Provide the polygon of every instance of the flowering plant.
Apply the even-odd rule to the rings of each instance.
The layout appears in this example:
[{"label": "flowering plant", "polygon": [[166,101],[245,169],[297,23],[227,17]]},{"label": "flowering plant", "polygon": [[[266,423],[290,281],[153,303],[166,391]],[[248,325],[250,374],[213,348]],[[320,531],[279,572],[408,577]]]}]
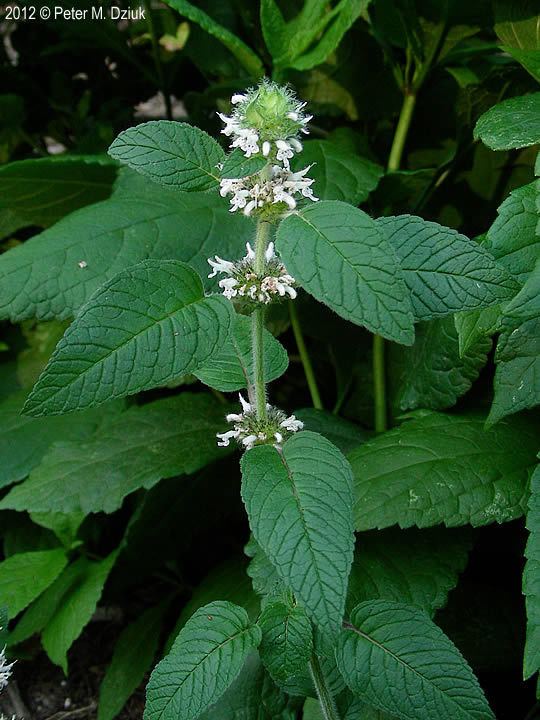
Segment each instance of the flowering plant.
[{"label": "flowering plant", "polygon": [[[441,222],[460,227],[462,184],[474,185],[474,209],[484,191],[486,147],[509,151],[493,189],[492,215],[511,178],[532,177],[532,144],[540,139],[534,121],[539,100],[534,93],[504,101],[479,117],[472,142],[476,108],[467,94],[476,60],[493,42],[451,49],[465,26],[432,25],[435,3],[416,28],[397,9],[373,0],[374,16],[361,15],[361,3],[310,3],[291,21],[282,16],[273,0],[261,2],[262,33],[273,62],[272,79],[263,78],[262,60],[248,47],[186,0],[169,0],[226,47],[250,78],[235,73],[208,94],[185,98],[191,124],[170,119],[140,123],[120,133],[109,148],[108,170],[118,174],[110,197],[75,212],[0,255],[0,313],[14,321],[40,320],[17,359],[22,390],[1,401],[5,426],[33,440],[32,452],[9,451],[0,473],[0,517],[8,526],[0,570],[0,612],[5,604],[11,621],[0,660],[0,688],[34,646],[37,633],[50,660],[67,672],[70,646],[101,615],[94,610],[110,576],[107,599],[124,588],[133,599],[101,687],[98,720],[113,720],[139,683],[146,683],[145,720],[344,720],[399,717],[405,720],[491,720],[493,686],[464,636],[460,574],[488,536],[468,529],[516,520],[526,513],[530,536],[524,580],[528,621],[524,674],[529,678],[539,670],[537,585],[539,504],[538,439],[531,409],[537,402],[538,282],[535,182],[516,189],[504,201],[486,236],[474,240]],[[419,92],[436,67],[463,90],[454,112],[470,114],[456,150],[441,134],[430,151],[438,167],[424,167],[428,129],[410,132]],[[370,89],[372,104],[355,117],[365,86],[344,78],[349,68],[335,63],[334,50],[354,19],[370,53],[392,68],[399,92],[380,111],[378,79]],[[433,213],[429,200],[452,177],[456,194]],[[51,161],[51,170],[72,163],[71,180],[78,187],[86,159]],[[483,232],[489,222],[480,214],[470,225]],[[493,64],[498,74],[510,60],[497,56]],[[163,50],[185,42],[176,34]],[[20,221],[14,209],[5,224]]]}]

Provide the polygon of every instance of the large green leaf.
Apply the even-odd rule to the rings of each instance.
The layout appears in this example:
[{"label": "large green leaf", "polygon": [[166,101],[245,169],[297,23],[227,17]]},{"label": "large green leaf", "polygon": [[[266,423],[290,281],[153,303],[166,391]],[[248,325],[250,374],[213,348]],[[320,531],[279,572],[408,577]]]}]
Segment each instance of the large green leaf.
[{"label": "large green leaf", "polygon": [[73,588],[82,581],[90,566],[90,561],[82,557],[69,565],[60,573],[56,579],[26,610],[9,636],[9,644],[17,644],[26,640],[35,634],[42,631],[54,616],[64,599]]},{"label": "large green leaf", "polygon": [[365,201],[371,191],[375,189],[384,172],[382,167],[369,160],[349,151],[330,141],[324,140],[311,140],[304,143],[303,152],[295,157],[293,168],[298,170],[310,164],[314,165],[309,172],[309,176],[315,179],[313,189],[316,196],[323,200],[339,200],[355,205]]},{"label": "large green leaf", "polygon": [[10,619],[24,609],[44,591],[57,577],[61,573],[67,562],[67,558],[63,548],[17,553],[0,563],[0,604],[7,609]]},{"label": "large green leaf", "polygon": [[448,526],[471,524],[475,526],[507,521],[522,515],[526,504],[528,472],[535,461],[537,439],[533,428],[523,419],[505,420],[489,430],[484,429],[484,418],[475,415],[453,416],[436,413],[429,413],[406,422],[401,426],[366,443],[349,455],[355,478],[355,522],[357,530],[387,527],[393,525],[426,527],[442,523]]},{"label": "large green leaf", "polygon": [[219,144],[205,132],[186,123],[164,120],[146,122],[121,132],[109,148],[109,155],[146,176],[155,182],[184,191],[203,191],[216,188],[219,183],[220,178],[217,166],[225,160],[225,153]]},{"label": "large green leaf", "polygon": [[93,562],[84,561],[85,566],[84,571],[75,584],[67,591],[55,613],[46,626],[42,633],[42,641],[43,647],[52,662],[60,666],[67,675],[67,653],[72,644],[79,636],[91,618],[102,594],[105,583],[118,555],[117,550],[102,560]]},{"label": "large green leaf", "polygon": [[494,306],[478,310],[467,311],[454,315],[454,322],[458,336],[459,350],[460,357],[464,357],[477,346],[482,344],[483,339],[493,336],[497,329],[501,310],[500,306]]},{"label": "large green leaf", "polygon": [[233,603],[245,609],[251,620],[255,620],[260,610],[260,598],[255,594],[249,578],[246,573],[245,559],[241,557],[232,557],[211,570],[194,591],[188,602],[184,604],[174,628],[170,634],[165,647],[166,653],[169,651],[178,634],[195,611],[218,597],[223,600]]},{"label": "large green leaf", "polygon": [[253,78],[257,79],[265,74],[264,67],[259,57],[255,54],[251,48],[229,30],[215,21],[206,13],[202,10],[186,0],[166,0],[167,4],[178,11],[184,16],[201,27],[208,33],[219,41],[233,54],[240,64]]},{"label": "large green leaf", "polygon": [[534,406],[540,403],[540,259],[535,269],[520,292],[505,308],[500,325],[501,332],[498,341],[495,359],[497,365],[494,383],[495,394],[488,422],[493,423],[505,416]]},{"label": "large green leaf", "polygon": [[357,425],[330,412],[313,408],[306,408],[295,411],[295,416],[304,423],[304,428],[320,434],[324,436],[329,440],[345,454],[361,444],[371,437],[372,433]]},{"label": "large green leaf", "polygon": [[[28,393],[23,391],[10,396],[0,404],[0,456],[2,460],[0,467],[0,488],[24,479],[31,470],[39,464],[44,454],[53,442],[60,439],[70,441],[89,437],[96,427],[102,415],[110,409],[106,406],[100,411],[93,410],[68,418],[63,417],[42,419],[31,418],[20,414]],[[111,412],[116,411],[110,408]]]},{"label": "large green leaf", "polygon": [[160,632],[164,613],[168,606],[166,602],[148,609],[122,631],[116,643],[112,659],[103,679],[100,688],[97,720],[111,720],[118,715],[127,701],[143,680],[146,672],[150,669],[158,648],[160,637]]},{"label": "large green leaf", "polygon": [[411,294],[414,313],[417,320],[427,320],[464,310],[475,309],[490,306],[510,297],[517,291],[518,286],[514,279],[497,264],[492,255],[475,242],[454,230],[416,216],[402,215],[380,218],[376,221],[384,230],[400,261],[404,277]]},{"label": "large green leaf", "polygon": [[535,265],[536,261],[540,255],[540,235],[537,234],[538,212],[536,205],[538,198],[538,180],[512,191],[498,209],[498,216],[488,232],[486,240],[483,246],[509,271],[521,281],[525,280]]},{"label": "large green leaf", "polygon": [[351,621],[341,635],[336,652],[339,668],[352,691],[371,705],[405,720],[439,720],[444,717],[454,720],[493,720],[494,716],[471,669],[454,645],[423,611],[402,604],[381,600],[360,603],[351,614]]},{"label": "large green leaf", "polygon": [[523,96],[511,98],[496,105],[481,116],[477,122],[474,131],[474,137],[481,140],[486,145],[494,150],[505,150],[525,147],[540,143],[540,91]]},{"label": "large green leaf", "polygon": [[272,677],[277,683],[286,682],[297,675],[305,674],[313,649],[312,628],[311,623],[306,613],[301,606],[276,601],[266,604],[257,622],[262,632],[262,639],[260,647],[260,653],[262,661]]},{"label": "large green leaf", "polygon": [[408,291],[402,278],[395,254],[377,223],[360,210],[339,201],[322,201],[286,218],[279,226],[277,234],[277,246],[288,270],[307,291],[344,318],[400,343],[411,344],[414,336],[413,321]]},{"label": "large green leaf", "polygon": [[538,8],[536,0],[495,0],[494,4],[495,18],[495,31],[503,43],[512,48],[519,48],[525,50],[540,48],[540,29],[538,23]]},{"label": "large green leaf", "polygon": [[540,669],[540,465],[534,472],[531,479],[531,492],[528,505],[527,521],[526,523],[529,535],[525,551],[526,562],[523,574],[523,593],[526,599],[527,619],[527,629],[524,659],[524,679],[528,678]]},{"label": "large green leaf", "polygon": [[[254,381],[253,356],[251,338],[251,322],[249,317],[237,315],[234,320],[232,331],[222,350],[201,368],[194,373],[200,380],[211,387],[224,392],[231,392],[245,388]],[[286,370],[288,366],[288,356],[284,348],[279,341],[274,338],[271,333],[265,330],[264,335],[264,358],[265,382],[270,382],[281,376]]]},{"label": "large green leaf", "polygon": [[245,610],[231,603],[216,601],[197,610],[180,632],[170,652],[157,666],[151,676],[147,689],[147,702],[144,716],[145,720],[176,720],[179,716],[184,720],[194,720],[221,696],[238,675],[249,652],[260,644],[261,632],[257,625],[252,625]]},{"label": "large green leaf", "polygon": [[17,161],[0,166],[0,223],[7,212],[15,213],[22,226],[33,225],[48,227],[72,211],[89,204],[103,200],[109,196],[116,173],[116,165],[104,156],[85,156],[68,155]]},{"label": "large green leaf", "polygon": [[419,408],[442,409],[453,406],[457,399],[468,391],[486,362],[488,353],[491,348],[491,339],[481,336],[472,347],[460,357],[459,344],[454,318],[450,316],[419,324],[416,329],[415,344],[410,348],[391,347],[391,357],[394,370],[394,401],[396,406],[402,410]]},{"label": "large green leaf", "polygon": [[199,716],[198,720],[296,720],[297,714],[298,699],[290,697],[278,689],[273,683],[261,662],[255,650],[249,654],[239,675],[227,690],[213,706]]},{"label": "large green leaf", "polygon": [[185,473],[192,473],[223,455],[216,443],[216,432],[224,427],[224,407],[210,395],[183,393],[177,396],[133,407],[103,426],[88,441],[61,441],[52,446],[40,465],[31,474],[28,480],[14,488],[0,503],[0,507],[35,512],[88,513],[113,512],[120,507],[125,496],[141,488],[150,488],[162,479]]},{"label": "large green leaf", "polygon": [[352,492],[350,467],[338,449],[321,436],[306,430],[286,440],[281,453],[271,446],[258,446],[245,453],[242,459],[242,494],[254,536],[275,567],[283,582],[292,590],[311,618],[326,636],[335,635],[340,625],[345,603],[348,576],[352,559],[354,539],[352,527]]},{"label": "large green leaf", "polygon": [[[202,275],[208,275],[207,258],[216,253],[224,257],[238,257],[253,234],[252,222],[246,217],[230,214],[217,196],[195,193],[175,193],[159,187],[159,199],[149,186],[143,197],[136,193],[111,199],[73,213],[48,230],[0,256],[0,317],[17,321],[30,317],[42,319],[71,317],[105,281],[109,280],[122,270],[149,258],[172,259],[188,262]],[[145,178],[146,186],[153,185]]]},{"label": "large green leaf", "polygon": [[432,617],[438,609],[446,605],[448,593],[457,585],[459,574],[464,570],[471,545],[470,533],[466,530],[435,528],[420,530],[413,528],[406,530],[392,528],[382,531],[371,531],[359,535],[349,583],[347,606],[349,613],[358,603],[368,600],[390,600],[416,606]]},{"label": "large green leaf", "polygon": [[222,349],[228,337],[233,318],[231,303],[221,296],[205,296],[201,278],[188,265],[174,261],[148,260],[123,271],[97,291],[83,308],[60,342],[25,405],[25,412],[32,415],[58,414],[99,404],[108,400],[160,386],[202,366]]}]

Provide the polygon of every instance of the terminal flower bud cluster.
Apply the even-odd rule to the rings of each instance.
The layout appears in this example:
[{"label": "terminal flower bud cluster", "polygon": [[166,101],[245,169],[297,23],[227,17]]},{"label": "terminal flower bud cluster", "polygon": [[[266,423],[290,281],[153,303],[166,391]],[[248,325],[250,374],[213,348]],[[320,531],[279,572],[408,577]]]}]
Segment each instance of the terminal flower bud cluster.
[{"label": "terminal flower bud cluster", "polygon": [[267,404],[267,411],[265,419],[258,419],[255,411],[240,393],[239,398],[242,408],[242,413],[233,413],[226,416],[226,421],[233,424],[233,429],[217,434],[218,446],[225,447],[235,440],[243,449],[248,450],[257,445],[270,444],[279,449],[286,439],[303,428],[303,423],[293,415],[288,417],[279,409]]},{"label": "terminal flower bud cluster", "polygon": [[225,126],[221,132],[231,139],[230,148],[240,148],[247,158],[260,153],[265,157],[280,162],[287,168],[293,155],[302,150],[301,135],[309,133],[307,126],[312,117],[304,113],[305,103],[299,102],[292,91],[287,87],[281,86],[269,80],[263,80],[259,85],[243,94],[234,94],[231,99],[233,111],[230,116],[218,113]]},{"label": "terminal flower bud cluster", "polygon": [[242,301],[245,306],[262,304],[266,305],[287,297],[295,300],[297,293],[294,287],[295,279],[287,273],[286,269],[275,253],[274,244],[270,242],[266,249],[265,256],[264,270],[260,273],[255,272],[255,253],[249,243],[246,244],[247,254],[243,259],[235,263],[216,256],[208,261],[212,268],[212,272],[207,276],[211,278],[223,273],[226,277],[218,281],[225,297]]}]

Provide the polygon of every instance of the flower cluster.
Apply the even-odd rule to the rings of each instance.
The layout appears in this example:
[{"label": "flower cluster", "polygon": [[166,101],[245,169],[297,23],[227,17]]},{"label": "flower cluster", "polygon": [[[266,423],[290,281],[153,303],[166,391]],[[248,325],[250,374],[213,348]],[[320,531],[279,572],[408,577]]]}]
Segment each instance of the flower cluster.
[{"label": "flower cluster", "polygon": [[261,153],[266,157],[282,162],[287,169],[294,153],[302,151],[302,145],[299,139],[300,135],[309,133],[306,127],[312,116],[304,114],[305,103],[299,102],[289,88],[280,86],[265,79],[259,86],[248,91],[244,94],[234,94],[231,99],[234,109],[230,116],[218,113],[225,126],[221,132],[231,139],[231,148],[240,148],[247,157]]},{"label": "flower cluster", "polygon": [[14,662],[10,663],[7,662],[5,654],[5,647],[0,653],[0,691],[7,685],[12,672],[13,665],[15,664]]},{"label": "flower cluster", "polygon": [[249,216],[254,212],[269,215],[268,208],[277,205],[276,209],[282,217],[283,211],[287,212],[296,208],[297,202],[294,196],[298,194],[313,201],[317,201],[312,189],[313,179],[305,177],[311,165],[297,172],[293,172],[289,169],[274,164],[268,170],[268,174],[264,178],[257,174],[237,179],[222,179],[220,183],[220,193],[222,197],[232,195],[230,202],[230,211],[233,212],[241,209],[245,215]]},{"label": "flower cluster", "polygon": [[207,259],[213,270],[207,277],[212,278],[221,273],[229,276],[222,279],[218,283],[224,294],[228,299],[242,299],[250,303],[259,303],[268,304],[274,301],[288,296],[293,300],[297,294],[294,288],[295,279],[288,274],[285,267],[276,256],[273,243],[269,243],[265,253],[265,262],[263,272],[259,274],[254,270],[255,253],[249,243],[246,244],[247,254],[243,259],[236,263],[225,260],[216,255],[214,259]]},{"label": "flower cluster", "polygon": [[288,417],[280,410],[270,405],[266,406],[267,413],[265,418],[259,420],[255,411],[240,393],[239,397],[243,412],[236,414],[230,414],[226,416],[227,422],[233,423],[233,429],[226,432],[217,434],[219,447],[227,447],[233,439],[244,449],[248,450],[256,445],[265,444],[272,444],[279,449],[283,442],[292,434],[297,432],[303,428],[303,423],[296,419],[294,415]]}]

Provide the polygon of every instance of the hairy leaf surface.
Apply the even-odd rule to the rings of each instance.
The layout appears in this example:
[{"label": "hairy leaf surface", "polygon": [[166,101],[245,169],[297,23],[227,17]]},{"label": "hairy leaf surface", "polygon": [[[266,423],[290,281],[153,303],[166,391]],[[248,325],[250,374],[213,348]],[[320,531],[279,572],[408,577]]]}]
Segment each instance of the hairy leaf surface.
[{"label": "hairy leaf surface", "polygon": [[402,604],[381,600],[362,603],[355,608],[351,615],[351,621],[339,638],[336,654],[339,667],[349,687],[369,704],[406,720],[437,720],[442,717],[458,720],[492,720],[494,716],[471,669],[455,646],[423,611]]},{"label": "hairy leaf surface", "polygon": [[258,446],[244,454],[241,462],[242,472],[242,494],[254,536],[275,567],[283,582],[292,590],[315,624],[327,635],[336,635],[344,610],[348,575],[352,559],[354,538],[352,528],[352,492],[350,467],[338,449],[320,435],[306,431],[295,435],[285,442],[282,453],[271,446]]},{"label": "hairy leaf surface", "polygon": [[511,98],[496,105],[481,116],[477,122],[474,131],[474,137],[480,140],[493,150],[505,150],[525,147],[540,143],[540,91],[523,96]]},{"label": "hairy leaf surface", "polygon": [[205,297],[200,277],[187,265],[173,261],[148,260],[132,268],[124,270],[95,293],[81,311],[60,342],[25,405],[25,412],[32,415],[58,414],[99,404],[111,399],[157,387],[199,368],[222,349],[228,337],[233,318],[231,304],[222,296]]},{"label": "hairy leaf surface", "polygon": [[97,289],[124,269],[149,258],[181,260],[188,263],[204,276],[208,274],[207,258],[217,253],[226,257],[234,257],[240,254],[253,232],[252,222],[247,218],[230,214],[219,198],[199,193],[174,193],[159,187],[161,198],[157,199],[149,188],[144,197],[114,198],[80,210],[70,215],[51,228],[0,256],[0,318],[16,321],[31,317],[44,319],[72,317]]},{"label": "hairy leaf surface", "polygon": [[[207,385],[223,392],[231,392],[245,388],[254,381],[253,356],[251,341],[251,322],[249,316],[235,315],[232,331],[222,350],[200,369],[193,373]],[[282,375],[286,371],[289,362],[287,353],[282,345],[269,331],[264,330],[264,358],[265,382],[269,383]]]},{"label": "hairy leaf surface", "polygon": [[414,336],[413,321],[408,292],[392,248],[386,241],[379,225],[359,209],[338,201],[322,201],[286,218],[279,226],[277,234],[277,247],[289,271],[304,289],[344,318],[400,343],[411,344]]},{"label": "hairy leaf surface", "polygon": [[224,407],[216,399],[204,394],[183,393],[176,396],[133,407],[103,426],[88,441],[58,442],[52,446],[40,465],[31,474],[28,480],[14,488],[0,503],[0,507],[37,512],[87,513],[113,512],[120,507],[125,496],[141,488],[149,489],[162,479],[185,473],[192,473],[221,456],[224,452],[216,444],[216,434],[224,425]]},{"label": "hairy leaf surface", "polygon": [[400,261],[404,277],[411,294],[414,313],[416,320],[428,320],[464,310],[481,308],[496,304],[512,296],[519,287],[516,282],[494,259],[492,255],[475,242],[454,230],[412,215],[378,218],[377,222],[384,230]]},{"label": "hairy leaf surface", "polygon": [[220,145],[205,132],[186,123],[164,120],[146,122],[121,132],[109,148],[109,155],[146,176],[155,182],[184,191],[204,191],[216,188],[219,183],[219,174],[217,166],[225,160],[225,154]]},{"label": "hairy leaf surface", "polygon": [[221,696],[238,675],[249,652],[259,644],[261,637],[260,628],[251,624],[245,610],[231,603],[216,601],[198,609],[186,624],[178,636],[170,652],[157,666],[151,676],[147,689],[147,702],[145,710],[145,720],[176,720],[179,716],[184,720],[194,720]]},{"label": "hairy leaf surface", "polygon": [[521,418],[506,420],[486,431],[483,417],[473,415],[454,416],[430,413],[406,422],[401,426],[366,443],[349,455],[355,478],[355,522],[357,530],[387,527],[396,524],[403,528],[412,526],[425,527],[442,523],[448,526],[469,524],[476,526],[508,521],[522,515],[526,506],[528,471],[535,462],[537,440],[533,427]]},{"label": "hairy leaf surface", "polygon": [[304,674],[311,656],[313,648],[312,630],[311,623],[306,613],[301,606],[294,606],[281,602],[271,602],[265,606],[257,622],[262,632],[262,639],[260,647],[260,653],[262,661],[272,677],[277,682],[285,682],[297,675]]}]

